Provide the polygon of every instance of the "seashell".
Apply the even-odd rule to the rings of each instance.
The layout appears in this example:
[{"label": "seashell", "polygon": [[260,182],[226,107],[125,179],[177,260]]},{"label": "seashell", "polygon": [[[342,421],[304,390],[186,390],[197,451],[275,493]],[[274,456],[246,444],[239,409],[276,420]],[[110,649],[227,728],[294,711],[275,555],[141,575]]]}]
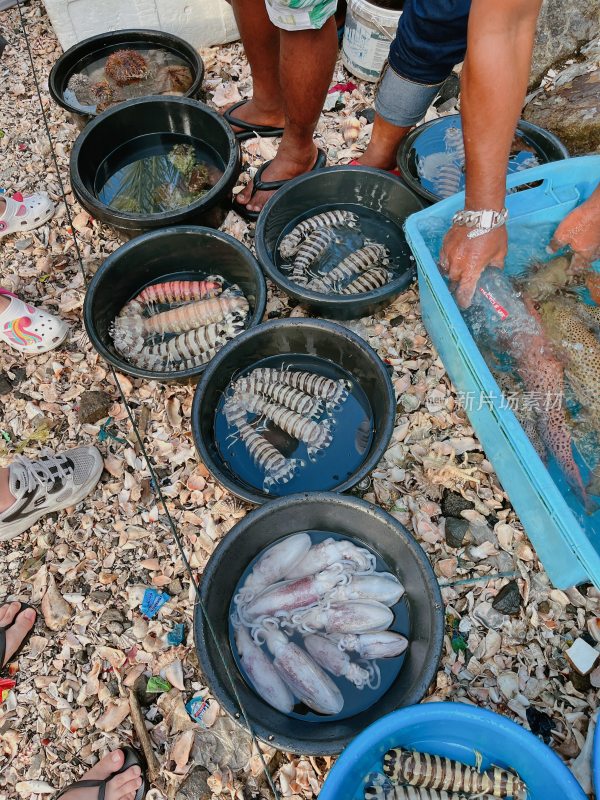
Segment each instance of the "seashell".
[{"label": "seashell", "polygon": [[356,141],[360,135],[361,127],[360,121],[354,117],[348,117],[342,122],[341,129],[344,140],[348,145]]},{"label": "seashell", "polygon": [[187,730],[180,734],[175,741],[171,749],[170,756],[170,760],[176,763],[174,772],[177,774],[184,774],[185,772],[194,738],[194,734],[193,730]]},{"label": "seashell", "polygon": [[72,607],[64,599],[57,587],[54,577],[50,576],[48,582],[48,587],[41,603],[41,608],[45,623],[48,628],[53,631],[59,631],[65,628],[73,613]]},{"label": "seashell", "polygon": [[468,548],[468,554],[471,559],[475,561],[482,560],[498,553],[493,543],[485,540],[481,545]]},{"label": "seashell", "polygon": [[146,620],[139,616],[134,622],[132,626],[128,632],[136,641],[142,641],[148,633],[149,624]]},{"label": "seashell", "polygon": [[173,687],[182,691],[185,689],[183,668],[180,660],[175,660],[168,665],[161,671],[161,675],[169,681]]},{"label": "seashell", "polygon": [[513,672],[507,671],[500,674],[497,680],[498,686],[503,695],[509,700],[515,698],[519,692],[519,678],[517,674]]},{"label": "seashell", "polygon": [[46,591],[47,585],[47,579],[48,575],[47,568],[45,565],[39,569],[32,582],[32,590],[30,598],[30,602],[33,604],[39,603],[42,599]]},{"label": "seashell", "polygon": [[96,727],[103,732],[109,732],[115,729],[126,719],[130,712],[130,708],[129,701],[124,698],[110,704],[104,713],[96,721]]},{"label": "seashell", "polygon": [[52,794],[57,790],[46,782],[39,780],[27,780],[16,783],[15,788],[18,794],[24,797],[29,797],[32,795],[45,795]]},{"label": "seashell", "polygon": [[123,652],[107,646],[100,646],[97,651],[100,658],[108,662],[114,670],[118,670],[122,667],[126,660],[126,656]]},{"label": "seashell", "polygon": [[170,733],[171,735],[196,728],[196,723],[190,717],[185,707],[182,695],[178,689],[173,688],[167,693],[160,696],[157,701],[157,705],[163,714],[166,724],[170,726]]},{"label": "seashell", "polygon": [[588,620],[587,625],[588,631],[590,635],[595,641],[600,643],[600,617],[594,617]]}]

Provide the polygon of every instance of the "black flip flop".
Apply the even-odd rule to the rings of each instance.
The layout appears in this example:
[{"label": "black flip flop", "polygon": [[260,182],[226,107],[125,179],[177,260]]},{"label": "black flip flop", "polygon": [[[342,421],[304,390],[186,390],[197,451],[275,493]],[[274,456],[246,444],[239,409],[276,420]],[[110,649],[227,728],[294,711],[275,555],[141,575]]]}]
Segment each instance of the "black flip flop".
[{"label": "black flip flop", "polygon": [[236,138],[241,141],[251,138],[257,135],[265,138],[283,136],[284,128],[267,125],[260,125],[249,123],[234,116],[233,112],[248,102],[248,99],[243,99],[233,105],[223,113],[223,118],[232,126],[243,128],[235,133]]},{"label": "black flip flop", "polygon": [[6,654],[6,631],[13,627],[19,614],[26,610],[31,609],[36,611],[36,621],[37,619],[37,611],[29,604],[21,602],[20,605],[21,606],[14,619],[9,625],[4,626],[0,626],[0,674],[8,665],[16,660],[28,642],[33,632],[35,625],[35,623],[26,635],[14,654],[10,655],[10,661],[5,664],[4,661]]},{"label": "black flip flop", "polygon": [[[257,191],[276,191],[281,188],[293,178],[274,181],[263,181],[261,177],[265,170],[273,162],[270,160],[263,163],[257,171],[253,179],[253,186],[251,199]],[[247,210],[246,206],[238,203],[234,201],[232,204],[233,210],[245,219],[256,222],[261,212]],[[310,172],[323,168],[326,164],[327,157],[325,152],[319,148],[316,160]]]},{"label": "black flip flop", "polygon": [[104,800],[107,784],[115,777],[133,766],[140,766],[142,773],[142,784],[137,791],[135,796],[135,800],[142,800],[146,792],[146,779],[145,775],[146,763],[141,753],[129,745],[121,748],[125,756],[124,764],[120,769],[112,773],[108,779],[86,779],[75,782],[68,786],[55,796],[54,800],[57,800],[67,793],[73,790],[87,788],[98,788],[97,800]]}]

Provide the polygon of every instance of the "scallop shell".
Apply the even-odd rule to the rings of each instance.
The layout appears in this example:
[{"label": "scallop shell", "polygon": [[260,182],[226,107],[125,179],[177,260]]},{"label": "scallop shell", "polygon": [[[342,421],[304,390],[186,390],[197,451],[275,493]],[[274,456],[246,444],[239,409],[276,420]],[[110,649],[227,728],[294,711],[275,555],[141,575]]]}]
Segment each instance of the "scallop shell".
[{"label": "scallop shell", "polygon": [[341,129],[344,140],[348,145],[356,141],[360,135],[361,127],[359,120],[354,117],[348,117],[342,122]]}]

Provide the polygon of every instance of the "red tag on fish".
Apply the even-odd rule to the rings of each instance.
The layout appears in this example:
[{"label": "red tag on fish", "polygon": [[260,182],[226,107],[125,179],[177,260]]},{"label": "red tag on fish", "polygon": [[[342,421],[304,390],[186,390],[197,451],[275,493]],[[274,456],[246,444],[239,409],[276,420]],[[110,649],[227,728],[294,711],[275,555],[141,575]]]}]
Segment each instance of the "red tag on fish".
[{"label": "red tag on fish", "polygon": [[489,301],[492,306],[494,310],[503,321],[509,316],[509,312],[498,302],[492,293],[486,290],[479,286],[479,290],[484,297]]}]

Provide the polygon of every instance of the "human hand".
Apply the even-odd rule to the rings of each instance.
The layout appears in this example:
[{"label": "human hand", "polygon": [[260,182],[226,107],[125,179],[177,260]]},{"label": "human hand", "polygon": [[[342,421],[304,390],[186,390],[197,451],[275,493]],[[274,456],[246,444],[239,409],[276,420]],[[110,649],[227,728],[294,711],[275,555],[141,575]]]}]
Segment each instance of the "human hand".
[{"label": "human hand", "polygon": [[576,208],[563,219],[556,230],[550,245],[551,250],[555,251],[565,246],[569,246],[574,254],[571,264],[571,271],[587,269],[594,260],[600,258],[600,202],[594,196]]},{"label": "human hand", "polygon": [[506,227],[503,225],[481,236],[471,239],[467,237],[470,228],[463,226],[453,225],[447,233],[444,239],[440,255],[440,265],[443,271],[447,273],[451,283],[457,285],[454,292],[456,301],[461,308],[466,308],[470,305],[480,275],[487,266],[492,266],[502,269],[507,252],[508,246]]}]

